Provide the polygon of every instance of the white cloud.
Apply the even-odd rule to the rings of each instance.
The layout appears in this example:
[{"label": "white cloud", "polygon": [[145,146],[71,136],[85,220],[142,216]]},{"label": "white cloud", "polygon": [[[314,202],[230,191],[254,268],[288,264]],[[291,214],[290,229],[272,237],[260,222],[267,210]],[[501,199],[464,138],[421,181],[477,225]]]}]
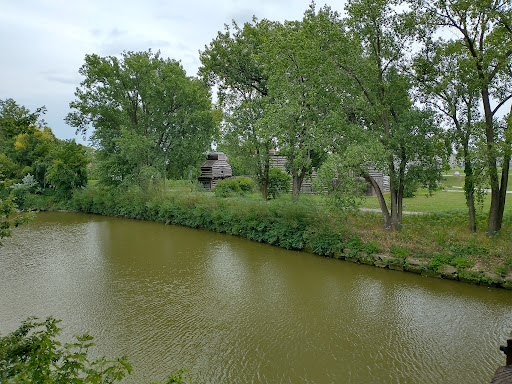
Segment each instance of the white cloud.
[{"label": "white cloud", "polygon": [[[135,1],[131,0],[17,0],[3,2],[0,14],[0,45],[2,52],[0,63],[0,99],[11,98],[31,109],[46,105],[48,112],[45,119],[59,138],[73,138],[74,129],[66,126],[63,120],[69,109],[69,104],[74,98],[74,92],[81,80],[78,70],[82,64],[86,54],[117,55],[124,51],[160,50],[163,57],[179,60],[189,75],[195,75],[200,64],[198,51],[203,49],[233,18],[240,24],[251,20],[253,16],[279,21],[300,19],[311,0],[261,0],[257,2],[248,0],[193,1],[159,0]],[[332,7],[342,10],[342,0],[338,0]]]}]

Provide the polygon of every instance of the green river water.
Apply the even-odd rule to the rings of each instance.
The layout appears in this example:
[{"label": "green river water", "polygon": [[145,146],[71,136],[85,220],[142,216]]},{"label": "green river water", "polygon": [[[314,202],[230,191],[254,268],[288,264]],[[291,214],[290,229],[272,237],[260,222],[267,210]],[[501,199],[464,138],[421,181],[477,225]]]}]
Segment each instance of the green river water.
[{"label": "green river water", "polygon": [[124,383],[143,383],[165,379],[166,374],[187,367],[193,383],[488,383],[497,367],[504,364],[504,356],[499,350],[512,328],[512,292],[442,280],[329,259],[305,253],[289,251],[227,235],[156,223],[72,213],[38,213],[36,221],[16,229],[0,251],[0,334],[12,331],[28,316],[53,316],[63,320],[64,338],[87,332],[96,338],[95,355],[113,357],[127,355],[135,370]]}]

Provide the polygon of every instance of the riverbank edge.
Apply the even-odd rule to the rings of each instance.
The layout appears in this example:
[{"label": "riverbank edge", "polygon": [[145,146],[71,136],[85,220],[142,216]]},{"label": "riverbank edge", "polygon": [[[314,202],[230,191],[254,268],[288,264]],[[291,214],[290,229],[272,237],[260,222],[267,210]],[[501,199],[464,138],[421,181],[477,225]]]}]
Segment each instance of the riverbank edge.
[{"label": "riverbank edge", "polygon": [[[67,209],[48,209],[55,211],[65,211],[97,214],[105,216],[135,219],[209,230],[215,232],[228,234],[291,250],[295,250],[354,263],[368,265],[384,269],[413,273],[423,276],[512,290],[512,271],[503,276],[487,269],[482,264],[476,264],[470,267],[462,267],[439,263],[434,254],[427,257],[419,257],[382,251],[374,242],[363,243],[355,232],[339,226],[329,217],[321,217],[325,220],[318,220],[319,211],[306,215],[294,207],[293,213],[283,211],[290,210],[286,206],[271,209],[263,213],[253,211],[266,206],[253,206],[254,202],[242,200],[196,198],[192,196],[176,196],[156,197],[137,193],[128,197],[124,196],[107,195],[103,192],[86,189],[74,195]],[[251,216],[248,220],[244,215]]]}]

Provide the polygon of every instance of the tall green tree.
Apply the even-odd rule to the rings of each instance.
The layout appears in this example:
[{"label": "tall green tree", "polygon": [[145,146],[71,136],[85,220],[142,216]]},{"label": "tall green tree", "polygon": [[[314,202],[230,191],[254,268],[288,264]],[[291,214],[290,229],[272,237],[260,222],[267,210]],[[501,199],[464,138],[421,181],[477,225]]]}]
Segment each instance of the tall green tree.
[{"label": "tall green tree", "polygon": [[8,153],[12,151],[12,146],[16,137],[21,134],[32,133],[36,126],[43,127],[47,126],[42,117],[46,112],[46,108],[44,106],[37,109],[33,112],[23,106],[18,105],[15,100],[8,98],[10,99],[0,100],[0,152],[4,153]]},{"label": "tall green tree", "polygon": [[321,162],[314,162],[320,158],[314,155],[324,152],[328,134],[327,125],[323,124],[332,99],[322,80],[319,76],[319,68],[322,58],[313,38],[309,23],[294,21],[295,22],[276,23],[268,33],[259,56],[268,77],[269,95],[272,101],[267,105],[264,118],[269,129],[274,133],[279,151],[287,156],[287,167],[292,177],[292,198],[297,201],[304,177],[310,176],[314,165],[318,167]]},{"label": "tall green tree", "polygon": [[202,65],[198,71],[208,85],[217,87],[219,105],[222,109],[224,118],[221,146],[230,158],[247,159],[239,162],[244,163],[244,168],[250,170],[255,176],[258,182],[263,199],[267,200],[267,190],[270,167],[269,151],[275,147],[274,136],[263,119],[265,110],[271,102],[268,90],[268,77],[258,57],[264,43],[267,34],[272,24],[265,20],[259,21],[255,20],[251,23],[245,23],[241,28],[234,21],[231,26],[226,26],[225,32],[219,32],[216,38],[201,52],[200,57]]},{"label": "tall green tree", "polygon": [[52,151],[59,141],[54,135],[49,127],[44,127],[32,126],[31,130],[17,135],[13,146],[15,151],[14,156],[15,161],[19,164],[20,170],[20,177],[30,173],[34,175],[40,186],[44,188],[48,185],[46,174],[52,160]]},{"label": "tall green tree", "polygon": [[16,101],[12,99],[0,100],[0,162],[2,166],[0,178],[4,181],[7,179],[18,180],[28,173],[37,173],[37,177],[40,182],[44,182],[44,158],[48,152],[48,144],[54,137],[42,117],[46,112],[45,106],[38,108],[33,112],[23,106],[18,105]]},{"label": "tall green tree", "polygon": [[[374,188],[378,198],[386,228],[398,229],[401,223],[404,192],[409,183],[419,182],[433,189],[441,176],[444,157],[444,142],[430,112],[414,108],[410,94],[411,86],[407,71],[410,54],[409,48],[414,41],[415,25],[409,13],[397,11],[395,5],[385,0],[349,0],[346,7],[347,16],[343,18],[328,7],[321,9],[312,21],[316,27],[315,35],[324,58],[326,78],[330,80],[325,86],[329,87],[332,82],[339,84],[333,90],[341,99],[339,103],[339,117],[344,120],[336,123],[341,131],[338,136],[338,151],[353,145],[366,149],[374,155],[370,159],[361,151],[351,151],[362,155],[359,167],[363,176]],[[381,187],[372,176],[371,169],[379,169],[390,176],[391,207],[389,211]],[[345,88],[349,92],[340,92]]]},{"label": "tall green tree", "polygon": [[447,126],[453,146],[457,153],[457,158],[463,162],[465,175],[464,189],[468,208],[469,226],[470,231],[476,232],[476,218],[475,201],[483,192],[485,169],[485,160],[482,149],[485,139],[481,121],[481,114],[478,107],[479,87],[471,67],[466,61],[471,60],[463,48],[461,40],[446,42],[429,42],[427,46],[415,59],[414,68],[417,88],[420,94],[420,100],[440,112]]},{"label": "tall green tree", "polygon": [[[461,47],[470,59],[466,61],[466,71],[474,74],[473,80],[477,85],[480,97],[480,106],[484,112],[487,169],[491,190],[491,201],[487,231],[491,237],[501,229],[503,218],[511,154],[512,135],[510,117],[511,113],[502,111],[512,97],[512,4],[507,0],[419,0],[411,3],[417,6],[417,10],[423,14],[427,31],[433,25],[443,30],[449,30],[461,43]],[[498,173],[499,166],[501,166],[501,183]],[[503,114],[505,118],[498,118]]]},{"label": "tall green tree", "polygon": [[71,197],[73,189],[80,188],[87,185],[87,167],[88,161],[84,147],[73,140],[61,141],[53,148],[52,155],[52,161],[46,173],[46,178],[50,184],[54,187],[58,195],[63,198],[67,198]]},{"label": "tall green tree", "polygon": [[71,110],[65,121],[82,133],[93,127],[92,141],[98,148],[96,159],[102,182],[116,185],[128,180],[133,180],[149,172],[175,178],[184,177],[192,167],[198,167],[216,134],[216,125],[213,119],[208,89],[198,80],[187,76],[179,62],[169,59],[165,59],[150,51],[144,52],[125,52],[119,57],[101,57],[95,54],[85,56],[85,64],[79,70],[84,79],[75,92],[76,100],[70,103]]}]

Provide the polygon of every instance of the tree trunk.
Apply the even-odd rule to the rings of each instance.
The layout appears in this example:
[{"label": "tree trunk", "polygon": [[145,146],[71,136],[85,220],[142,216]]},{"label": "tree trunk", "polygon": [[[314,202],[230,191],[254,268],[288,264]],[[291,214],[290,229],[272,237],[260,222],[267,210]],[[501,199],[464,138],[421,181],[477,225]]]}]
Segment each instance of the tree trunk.
[{"label": "tree trunk", "polygon": [[503,160],[500,191],[499,197],[498,218],[499,228],[497,228],[498,232],[501,229],[506,199],[507,188],[508,184],[508,179],[510,164],[511,157],[510,148],[511,143],[508,143],[506,152]]},{"label": "tree trunk", "polygon": [[[490,236],[494,236],[500,230],[501,224],[499,218],[500,193],[497,172],[496,157],[490,153],[488,155],[488,170],[490,179],[491,189],[491,202],[489,214],[487,233]],[[489,152],[493,151],[489,147],[493,147],[488,145],[488,150]]]},{"label": "tree trunk", "polygon": [[401,160],[399,170],[399,185],[397,197],[397,223],[398,227],[402,224],[403,204],[403,198],[405,186],[405,173],[407,161],[404,144],[402,139],[401,148]]},{"label": "tree trunk", "polygon": [[469,219],[469,228],[472,233],[476,233],[476,217],[474,197],[474,176],[471,161],[469,158],[469,151],[467,146],[465,143],[464,150],[465,174],[464,190],[466,195],[466,202],[468,207]]},{"label": "tree trunk", "polygon": [[489,95],[487,87],[483,87],[481,93],[485,116],[485,121],[486,127],[485,131],[487,147],[487,160],[491,191],[491,202],[489,214],[487,233],[490,236],[495,236],[501,227],[500,214],[499,215],[500,197],[500,192],[497,168],[497,160],[494,136],[493,114],[491,109]]},{"label": "tree trunk", "polygon": [[365,180],[371,184],[375,191],[376,192],[379,203],[383,218],[384,224],[385,229],[391,229],[391,218],[381,189],[377,182],[368,174],[369,175],[364,175]]},{"label": "tree trunk", "polygon": [[404,185],[401,181],[399,188],[397,196],[397,221],[398,227],[402,224],[403,204]]},{"label": "tree trunk", "polygon": [[[476,217],[474,195],[475,190],[474,175],[473,167],[469,153],[469,134],[465,135],[463,129],[459,126],[458,121],[454,119],[458,130],[463,140],[463,150],[465,170],[464,188],[469,217],[469,228],[472,233],[477,233],[476,222]],[[471,121],[470,108],[468,105],[468,125]],[[469,127],[468,130],[469,133]]]},{"label": "tree trunk", "polygon": [[259,184],[260,190],[263,200],[268,200],[268,185],[270,166],[269,147],[268,143],[264,143],[262,148],[256,150],[257,162],[258,166],[257,171],[257,179]]},{"label": "tree trunk", "polygon": [[260,182],[261,194],[264,201],[268,200],[268,183],[270,166],[269,161],[268,159],[264,164],[262,176]]},{"label": "tree trunk", "polygon": [[398,190],[396,185],[395,174],[395,169],[392,157],[389,164],[390,180],[390,186],[391,208],[391,230],[398,230],[399,226],[398,217]]},{"label": "tree trunk", "polygon": [[299,176],[299,173],[297,169],[293,169],[292,172],[292,197],[294,201],[298,201],[302,184],[305,176],[306,171],[305,168],[302,168]]},{"label": "tree trunk", "polygon": [[469,100],[466,101],[467,111],[467,115],[466,130],[460,124],[456,114],[452,117],[454,122],[463,146],[464,165],[465,169],[464,188],[467,206],[468,206],[469,230],[473,233],[477,233],[476,222],[476,217],[474,193],[475,193],[475,184],[474,171],[471,159],[469,146],[471,134],[471,127],[473,123],[471,104]]}]

